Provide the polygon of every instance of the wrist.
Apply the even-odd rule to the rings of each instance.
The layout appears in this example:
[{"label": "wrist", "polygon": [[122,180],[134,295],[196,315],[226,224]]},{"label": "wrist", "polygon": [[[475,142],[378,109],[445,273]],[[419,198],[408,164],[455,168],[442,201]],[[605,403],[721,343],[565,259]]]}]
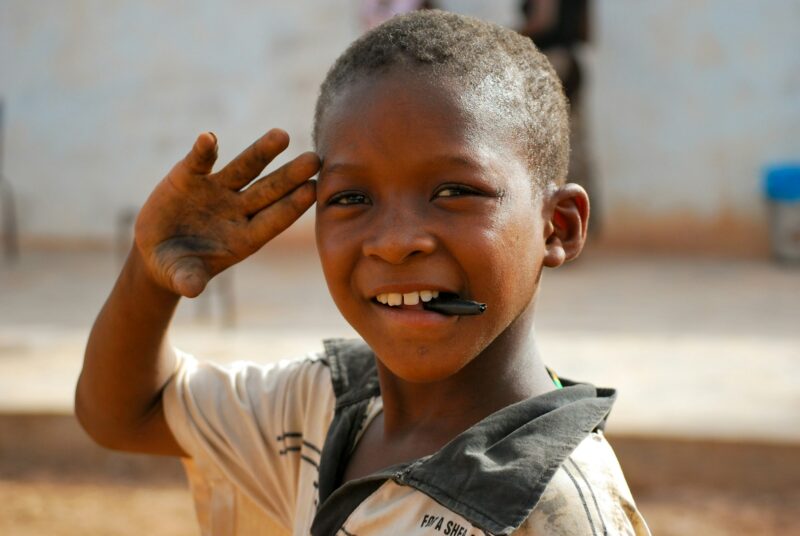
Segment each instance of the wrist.
[{"label": "wrist", "polygon": [[133,290],[138,296],[141,292],[141,298],[147,298],[156,300],[162,303],[176,305],[181,296],[158,281],[156,277],[152,274],[143,256],[136,243],[134,243],[123,267],[120,277],[120,281],[124,281],[127,287]]}]

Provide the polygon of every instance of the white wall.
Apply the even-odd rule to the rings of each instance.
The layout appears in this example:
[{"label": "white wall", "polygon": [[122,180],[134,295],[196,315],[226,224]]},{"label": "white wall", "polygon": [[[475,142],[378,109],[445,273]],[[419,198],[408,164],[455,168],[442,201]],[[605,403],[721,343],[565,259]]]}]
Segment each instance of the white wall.
[{"label": "white wall", "polygon": [[[196,133],[210,128],[221,137],[221,160],[227,160],[270,126],[283,126],[293,137],[292,155],[310,147],[310,126],[317,87],[331,62],[359,32],[355,0],[234,0],[221,4],[209,1],[3,0],[0,4],[0,92],[6,104],[4,172],[17,190],[21,231],[27,236],[109,238],[119,210],[140,205],[155,182],[188,149]],[[594,6],[595,36],[589,48],[591,127],[607,229],[619,231],[632,216],[664,224],[679,215],[685,221],[714,221],[731,214],[748,224],[761,225],[763,214],[758,185],[760,167],[769,160],[800,156],[800,0],[649,0],[599,0]],[[517,1],[450,0],[441,3],[447,8],[510,24],[516,20]]]},{"label": "white wall", "polygon": [[738,234],[739,241],[763,239],[765,217],[760,188],[761,169],[769,162],[784,159],[800,160],[800,2],[793,0],[650,0],[615,0],[598,2],[595,17],[596,40],[593,49],[591,105],[595,156],[601,176],[606,228],[616,234],[630,233],[643,218],[664,226],[667,232],[699,232],[703,240],[727,239],[723,235]]},{"label": "white wall", "polygon": [[[356,0],[236,0],[223,3],[207,1],[3,0],[0,4],[0,94],[5,101],[5,156],[2,170],[15,188],[22,235],[64,238],[109,238],[120,210],[139,206],[157,180],[184,154],[200,131],[213,130],[221,140],[220,161],[229,159],[272,125],[287,129],[294,139],[291,154],[310,148],[310,125],[318,86],[332,61],[360,33]],[[513,17],[513,2],[455,1],[442,5],[504,22]]]},{"label": "white wall", "polygon": [[21,232],[36,235],[108,237],[120,208],[139,206],[157,180],[189,149],[197,132],[213,130],[221,140],[221,160],[227,160],[269,127],[280,126],[288,130],[295,140],[291,152],[297,153],[310,147],[309,129],[317,87],[330,63],[357,32],[357,21],[349,15],[348,3],[338,1],[297,2],[239,0],[225,3],[189,1],[110,2],[102,0],[45,1],[5,0],[0,11],[1,91],[6,101],[6,173],[18,191]]}]

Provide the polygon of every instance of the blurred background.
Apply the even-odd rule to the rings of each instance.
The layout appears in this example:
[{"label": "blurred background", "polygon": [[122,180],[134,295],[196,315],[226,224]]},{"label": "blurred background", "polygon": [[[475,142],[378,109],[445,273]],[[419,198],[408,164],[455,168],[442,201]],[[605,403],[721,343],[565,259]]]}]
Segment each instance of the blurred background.
[{"label": "blurred background", "polygon": [[[573,157],[571,179],[586,185],[592,197],[592,234],[586,254],[574,264],[545,275],[539,303],[537,326],[545,359],[563,376],[620,388],[608,430],[638,503],[655,534],[800,534],[800,191],[795,174],[800,156],[800,0],[718,0],[582,1],[455,0],[433,2],[437,7],[494,21],[530,35],[556,64],[573,103]],[[132,221],[150,191],[202,131],[213,130],[220,140],[220,161],[227,161],[273,125],[287,129],[293,140],[285,159],[311,148],[310,128],[318,87],[332,61],[380,15],[380,2],[353,0],[174,1],[0,0],[0,463],[0,534],[197,534],[190,498],[175,460],[113,454],[94,447],[73,422],[71,403],[88,331],[130,247]],[[216,360],[248,359],[269,361],[317,350],[323,337],[354,335],[328,297],[314,249],[311,214],[253,257],[215,280],[202,297],[181,304],[172,337],[179,347]],[[777,173],[779,186],[766,184]]]}]

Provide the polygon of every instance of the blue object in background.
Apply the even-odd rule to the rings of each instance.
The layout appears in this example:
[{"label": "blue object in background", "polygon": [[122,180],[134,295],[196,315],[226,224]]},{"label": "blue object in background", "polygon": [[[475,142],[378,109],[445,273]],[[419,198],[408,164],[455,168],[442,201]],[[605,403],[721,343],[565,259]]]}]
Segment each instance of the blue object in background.
[{"label": "blue object in background", "polygon": [[764,173],[764,192],[770,204],[770,233],[773,252],[776,258],[781,261],[800,262],[800,163],[788,163],[767,167]]},{"label": "blue object in background", "polygon": [[764,190],[767,198],[773,201],[786,202],[800,201],[800,163],[769,166],[765,171],[764,176]]}]

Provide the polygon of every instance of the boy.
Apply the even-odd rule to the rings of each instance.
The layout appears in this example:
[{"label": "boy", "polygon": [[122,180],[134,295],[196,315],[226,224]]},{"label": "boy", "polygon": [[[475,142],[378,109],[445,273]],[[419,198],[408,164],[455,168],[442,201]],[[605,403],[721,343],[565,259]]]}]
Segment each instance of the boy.
[{"label": "boy", "polygon": [[[210,534],[267,534],[272,521],[292,534],[647,534],[612,451],[599,431],[615,397],[613,391],[559,381],[544,368],[532,334],[534,303],[542,266],[556,267],[580,254],[589,211],[587,194],[577,185],[563,184],[568,156],[567,106],[554,71],[526,39],[494,25],[439,11],[398,17],[357,40],[334,65],[321,87],[314,127],[316,153],[305,153],[258,180],[259,172],[289,144],[286,133],[273,129],[221,170],[212,174],[217,138],[206,132],[157,187],[140,212],[132,252],[92,331],[76,396],[76,414],[96,441],[112,448],[187,457],[201,525]],[[327,341],[323,355],[270,367],[243,363],[222,369],[174,351],[166,342],[167,328],[179,296],[196,297],[211,277],[246,257],[284,229],[316,201],[316,244],[334,303],[365,341]]]}]

